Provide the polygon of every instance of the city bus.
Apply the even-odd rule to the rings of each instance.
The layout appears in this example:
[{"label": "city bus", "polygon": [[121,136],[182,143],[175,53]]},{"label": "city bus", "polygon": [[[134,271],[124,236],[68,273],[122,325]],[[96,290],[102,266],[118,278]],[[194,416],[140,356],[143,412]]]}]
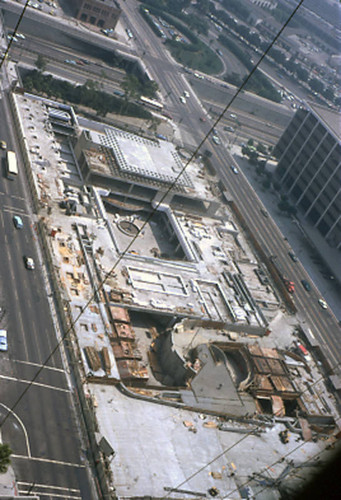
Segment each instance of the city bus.
[{"label": "city bus", "polygon": [[18,172],[17,161],[15,152],[11,151],[7,151],[6,158],[6,174],[8,179],[13,180],[15,179]]},{"label": "city bus", "polygon": [[153,99],[147,97],[141,96],[140,98],[140,102],[144,105],[146,106],[157,110],[162,111],[163,107],[163,104]]}]

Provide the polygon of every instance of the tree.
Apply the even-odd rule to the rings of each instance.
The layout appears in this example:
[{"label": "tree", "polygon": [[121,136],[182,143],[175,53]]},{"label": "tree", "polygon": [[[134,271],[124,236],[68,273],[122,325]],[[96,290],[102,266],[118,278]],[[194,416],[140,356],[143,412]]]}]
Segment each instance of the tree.
[{"label": "tree", "polygon": [[292,215],[296,215],[297,211],[297,208],[294,206],[290,205],[287,209],[288,214]]},{"label": "tree", "polygon": [[44,57],[40,54],[39,54],[35,62],[37,69],[43,72],[46,68],[47,63]]},{"label": "tree", "polygon": [[127,74],[124,78],[121,84],[121,88],[124,90],[125,94],[125,98],[127,101],[130,97],[135,98],[139,97],[141,95],[139,87],[140,87],[140,83],[138,79],[135,75],[131,75]]},{"label": "tree", "polygon": [[312,90],[319,93],[319,94],[323,93],[324,89],[324,85],[323,84],[320,80],[316,78],[313,78],[308,81],[308,84]]},{"label": "tree", "polygon": [[298,66],[296,70],[296,74],[298,79],[301,81],[307,82],[309,75],[308,71],[304,68],[300,66]]},{"label": "tree", "polygon": [[285,201],[281,200],[277,205],[278,209],[282,211],[288,211],[288,210],[290,206],[289,202],[287,201]]},{"label": "tree", "polygon": [[12,451],[8,444],[0,444],[0,473],[5,473],[7,470],[11,462],[10,455],[11,457]]},{"label": "tree", "polygon": [[209,12],[210,2],[209,0],[198,0],[197,4],[197,8],[204,14],[207,14]]},{"label": "tree", "polygon": [[273,187],[276,191],[280,191],[281,187],[281,183],[277,181],[273,182]]},{"label": "tree", "polygon": [[158,83],[153,80],[148,80],[143,86],[143,95],[147,97],[151,97],[151,98],[155,97],[157,92],[159,89]]},{"label": "tree", "polygon": [[269,178],[268,177],[263,181],[262,185],[264,189],[269,189],[271,185],[271,182]]},{"label": "tree", "polygon": [[265,145],[261,143],[258,143],[256,148],[260,153],[265,154],[267,153],[267,150]]},{"label": "tree", "polygon": [[332,87],[327,87],[323,93],[323,95],[327,100],[334,101],[335,96],[334,91]]}]

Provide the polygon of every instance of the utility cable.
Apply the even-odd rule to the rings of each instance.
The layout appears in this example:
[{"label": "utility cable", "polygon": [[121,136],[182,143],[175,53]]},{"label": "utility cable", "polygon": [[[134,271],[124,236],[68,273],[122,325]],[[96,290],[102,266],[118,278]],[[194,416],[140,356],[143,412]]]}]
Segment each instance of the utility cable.
[{"label": "utility cable", "polygon": [[[259,424],[259,426],[251,430],[231,445],[225,449],[213,458],[208,462],[202,466],[196,471],[186,478],[180,483],[171,489],[168,490],[168,493],[174,492],[183,486],[189,481],[215,462],[220,458],[230,451],[249,437],[254,434],[255,431],[261,428],[262,424]],[[312,388],[312,387],[326,378],[326,376],[322,376],[316,380],[303,390],[300,394],[301,396]],[[272,415],[275,417],[282,411],[280,409]],[[335,369],[341,364],[339,363],[332,367],[331,367],[333,371]],[[166,500],[167,496],[163,496],[160,500]],[[305,444],[305,442],[297,447],[297,449]],[[286,457],[286,455],[282,456],[278,460]],[[296,447],[295,449],[291,451],[295,451]]]},{"label": "utility cable", "polygon": [[[255,476],[261,475],[268,471],[273,467],[278,464],[282,462],[289,456],[293,453],[297,451],[304,446],[307,442],[303,442],[277,459],[272,463],[263,468],[263,469],[255,474]],[[246,486],[255,479],[252,477],[248,479],[248,480],[241,484],[221,499],[221,500],[228,499],[232,494],[238,492],[242,488]],[[311,462],[325,451],[325,449],[320,450],[306,460],[306,462]],[[266,485],[259,491],[255,492],[257,498],[264,490],[268,488],[268,485]],[[330,436],[331,439],[333,437],[337,439],[337,434]],[[305,462],[296,467],[298,468],[302,467]],[[276,482],[276,479],[273,480]]]},{"label": "utility cable", "polygon": [[9,52],[13,42],[14,42],[14,38],[16,34],[24,16],[27,8],[29,5],[30,0],[26,0],[26,2],[18,19],[17,23],[15,27],[12,35],[6,49],[0,62],[0,71],[4,63]]},{"label": "utility cable", "polygon": [[[64,334],[26,387],[17,399],[7,414],[0,423],[0,428],[5,423],[11,412],[13,412],[40,374],[50,360],[57,351],[62,343],[67,337],[80,318],[93,301],[96,295],[103,287],[107,280],[130,249],[156,212],[169,193],[176,185],[178,181],[197,154],[213,130],[219,123],[227,111],[247,84],[283,31],[305,0],[300,0],[295,8],[262,55],[246,78],[238,88],[235,93],[204,137],[200,142],[177,176],[148,216],[137,233],[118,258],[110,270],[105,276],[81,310],[76,318],[72,321]],[[168,492],[168,494],[177,489],[190,480],[233,448],[243,441],[254,432],[254,428],[251,432],[245,435],[240,439],[211,460],[178,485]],[[14,32],[16,33],[28,4],[27,0]],[[13,41],[12,37],[0,65],[1,67]],[[275,464],[296,450],[293,450],[279,459],[273,464]],[[309,386],[310,388],[318,382],[326,377],[322,377]],[[302,394],[309,389],[307,388]],[[265,470],[270,467],[269,465]]]}]

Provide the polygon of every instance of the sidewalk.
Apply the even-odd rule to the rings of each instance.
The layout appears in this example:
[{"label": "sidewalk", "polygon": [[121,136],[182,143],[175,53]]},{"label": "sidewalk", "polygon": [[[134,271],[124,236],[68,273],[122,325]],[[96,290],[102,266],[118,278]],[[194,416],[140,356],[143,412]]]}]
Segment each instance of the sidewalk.
[{"label": "sidewalk", "polygon": [[6,473],[0,473],[0,498],[5,497],[18,497],[18,491],[16,485],[14,471],[11,465],[9,467]]}]

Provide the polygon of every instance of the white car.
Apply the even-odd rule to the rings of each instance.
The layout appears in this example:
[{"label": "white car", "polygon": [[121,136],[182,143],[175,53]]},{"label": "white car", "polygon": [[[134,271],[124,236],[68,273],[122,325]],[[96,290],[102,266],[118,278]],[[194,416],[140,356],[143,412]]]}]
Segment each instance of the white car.
[{"label": "white car", "polygon": [[215,144],[220,145],[221,143],[221,141],[219,137],[215,135],[213,135],[212,138],[212,140]]},{"label": "white car", "polygon": [[32,257],[26,256],[23,257],[25,266],[28,270],[34,270],[35,268],[35,263]]},{"label": "white car", "polygon": [[180,100],[182,104],[186,104],[186,98],[184,96],[180,96]]},{"label": "white car", "polygon": [[190,96],[189,92],[185,90],[183,93],[186,98],[189,98]]},{"label": "white car", "polygon": [[0,351],[2,351],[4,352],[8,350],[7,335],[7,331],[2,329],[0,331]]},{"label": "white car", "polygon": [[320,306],[324,309],[327,309],[328,307],[328,306],[325,300],[321,299],[318,299],[318,302]]}]

